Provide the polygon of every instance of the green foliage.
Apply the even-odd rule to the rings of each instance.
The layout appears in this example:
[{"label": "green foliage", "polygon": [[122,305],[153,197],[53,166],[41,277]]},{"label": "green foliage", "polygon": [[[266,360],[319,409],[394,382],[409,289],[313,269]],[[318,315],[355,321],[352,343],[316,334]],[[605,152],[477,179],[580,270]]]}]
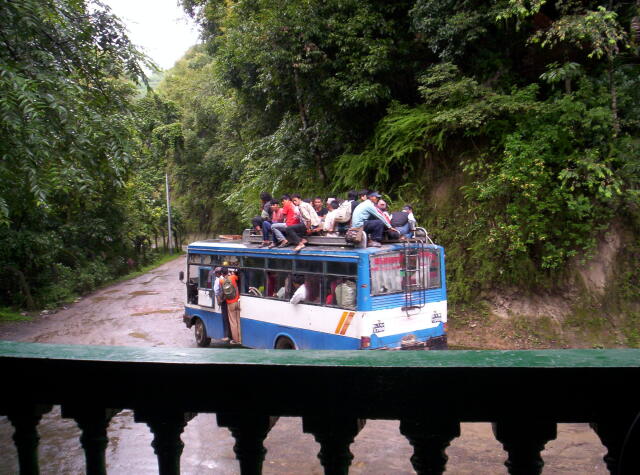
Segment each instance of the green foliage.
[{"label": "green foliage", "polygon": [[119,270],[114,261],[135,251],[127,242],[122,203],[123,191],[139,149],[132,100],[135,93],[134,81],[145,82],[141,66],[148,60],[129,43],[120,21],[98,2],[87,3],[68,0],[44,1],[25,0],[18,2],[0,2],[0,267],[3,271],[0,281],[0,302],[30,307],[67,299],[71,293],[89,290]]}]

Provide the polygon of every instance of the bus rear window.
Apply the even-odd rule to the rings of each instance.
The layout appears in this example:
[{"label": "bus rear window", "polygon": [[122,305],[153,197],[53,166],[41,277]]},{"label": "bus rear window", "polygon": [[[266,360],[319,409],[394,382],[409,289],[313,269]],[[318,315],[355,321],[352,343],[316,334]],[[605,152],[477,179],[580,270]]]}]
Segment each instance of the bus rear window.
[{"label": "bus rear window", "polygon": [[371,291],[372,295],[379,295],[403,292],[405,287],[417,290],[423,290],[441,287],[439,251],[435,249],[424,249],[407,255],[403,252],[394,252],[374,255],[370,257]]}]

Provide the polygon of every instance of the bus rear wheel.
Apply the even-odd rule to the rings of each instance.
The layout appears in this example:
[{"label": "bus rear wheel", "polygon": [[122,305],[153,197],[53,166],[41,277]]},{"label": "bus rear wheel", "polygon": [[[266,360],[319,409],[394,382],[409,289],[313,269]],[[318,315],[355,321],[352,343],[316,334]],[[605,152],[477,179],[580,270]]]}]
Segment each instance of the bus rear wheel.
[{"label": "bus rear wheel", "polygon": [[296,349],[294,344],[289,338],[285,337],[280,337],[277,341],[275,347],[275,349],[291,350],[295,350]]},{"label": "bus rear wheel", "polygon": [[197,345],[200,347],[206,347],[210,345],[211,339],[207,334],[206,329],[202,320],[197,318],[194,324],[194,333]]}]

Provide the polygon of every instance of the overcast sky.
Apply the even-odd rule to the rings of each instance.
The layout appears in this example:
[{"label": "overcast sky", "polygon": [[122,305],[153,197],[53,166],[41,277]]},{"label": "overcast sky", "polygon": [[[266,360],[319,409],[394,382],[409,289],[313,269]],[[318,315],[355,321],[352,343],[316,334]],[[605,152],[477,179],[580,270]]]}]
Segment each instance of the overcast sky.
[{"label": "overcast sky", "polygon": [[181,58],[187,49],[198,42],[198,31],[195,25],[191,20],[177,4],[177,0],[104,0],[104,3],[111,7],[112,12],[120,18],[129,30],[129,37],[131,41],[153,59],[157,65],[163,69],[170,69],[177,60]]}]

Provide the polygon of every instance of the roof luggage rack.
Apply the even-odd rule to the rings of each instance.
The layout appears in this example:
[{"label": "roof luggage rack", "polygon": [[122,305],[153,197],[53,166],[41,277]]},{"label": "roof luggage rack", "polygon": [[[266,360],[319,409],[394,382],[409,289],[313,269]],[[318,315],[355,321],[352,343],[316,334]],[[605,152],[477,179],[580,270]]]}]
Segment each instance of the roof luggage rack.
[{"label": "roof luggage rack", "polygon": [[[344,235],[335,236],[310,235],[306,237],[308,244],[319,246],[331,246],[354,247],[367,247],[366,233],[361,243],[357,246],[346,241]],[[394,243],[417,242],[433,244],[434,243],[424,228],[419,227],[414,230],[414,237],[409,239],[387,240],[381,241],[384,243]],[[244,229],[242,236],[242,241],[246,244],[255,244],[259,245],[263,243],[262,234],[251,229]]]}]

